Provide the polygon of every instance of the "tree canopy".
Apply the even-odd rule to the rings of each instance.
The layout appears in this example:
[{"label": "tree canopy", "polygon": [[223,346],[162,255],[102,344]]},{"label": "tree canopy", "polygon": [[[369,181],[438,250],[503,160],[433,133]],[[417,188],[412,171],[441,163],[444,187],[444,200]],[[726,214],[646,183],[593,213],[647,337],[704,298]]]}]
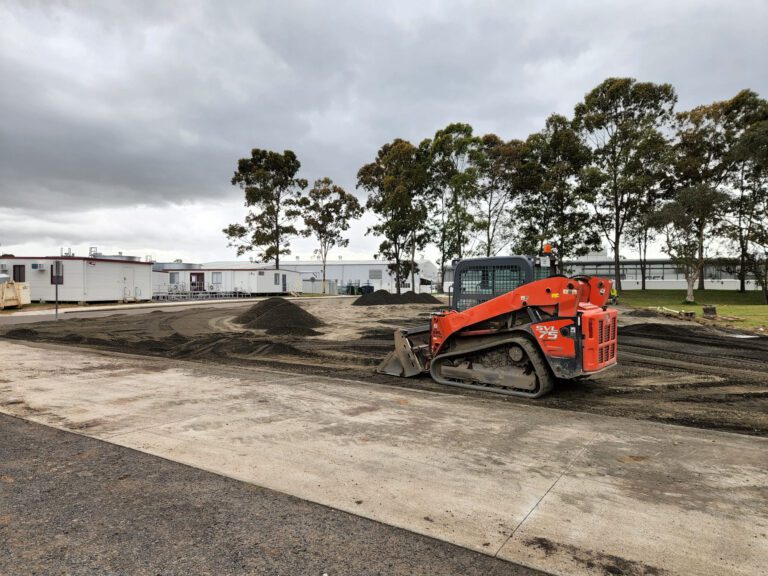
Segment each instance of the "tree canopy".
[{"label": "tree canopy", "polygon": [[414,253],[427,242],[426,230],[428,207],[425,197],[428,184],[427,163],[423,151],[405,140],[397,139],[379,149],[375,161],[362,167],[358,173],[358,186],[369,193],[366,205],[378,218],[378,222],[367,231],[382,237],[378,253],[390,262],[389,268],[395,278],[398,294],[409,273],[415,274]]},{"label": "tree canopy", "polygon": [[349,229],[351,221],[362,216],[363,208],[354,195],[348,193],[341,187],[336,185],[328,176],[315,181],[313,186],[306,196],[302,197],[298,202],[305,228],[302,235],[314,237],[318,243],[318,247],[315,251],[322,261],[322,292],[326,293],[326,268],[328,253],[333,247],[346,247],[349,243],[349,239],[344,237],[343,233]]},{"label": "tree canopy", "polygon": [[307,185],[307,180],[296,177],[301,165],[294,152],[287,150],[282,153],[253,148],[250,158],[241,158],[238,162],[238,168],[230,182],[244,190],[245,198],[245,206],[249,208],[244,224],[232,224],[223,230],[231,245],[236,247],[238,256],[255,249],[261,261],[267,262],[274,259],[276,269],[280,267],[280,256],[290,254],[290,238],[298,233],[293,223],[299,215],[298,202],[302,191]]}]

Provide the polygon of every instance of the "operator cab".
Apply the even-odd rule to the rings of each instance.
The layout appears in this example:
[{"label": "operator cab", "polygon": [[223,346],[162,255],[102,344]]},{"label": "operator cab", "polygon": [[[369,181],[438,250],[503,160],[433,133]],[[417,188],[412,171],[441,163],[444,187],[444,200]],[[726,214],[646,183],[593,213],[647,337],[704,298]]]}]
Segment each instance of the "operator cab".
[{"label": "operator cab", "polygon": [[550,254],[546,253],[538,257],[522,256],[506,256],[464,259],[453,262],[453,283],[450,293],[450,307],[455,310],[462,311],[509,292],[525,284],[556,275],[556,269],[554,261]]}]

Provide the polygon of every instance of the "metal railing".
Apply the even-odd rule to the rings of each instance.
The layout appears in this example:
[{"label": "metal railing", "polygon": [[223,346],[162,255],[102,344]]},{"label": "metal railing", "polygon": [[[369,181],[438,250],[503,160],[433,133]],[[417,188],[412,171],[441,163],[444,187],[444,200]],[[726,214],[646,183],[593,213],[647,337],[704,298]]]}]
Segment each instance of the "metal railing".
[{"label": "metal railing", "polygon": [[214,300],[244,298],[252,297],[251,293],[240,290],[223,291],[219,290],[200,290],[196,284],[193,289],[187,288],[185,284],[167,284],[156,286],[153,292],[152,300],[157,301],[179,301],[202,300]]}]

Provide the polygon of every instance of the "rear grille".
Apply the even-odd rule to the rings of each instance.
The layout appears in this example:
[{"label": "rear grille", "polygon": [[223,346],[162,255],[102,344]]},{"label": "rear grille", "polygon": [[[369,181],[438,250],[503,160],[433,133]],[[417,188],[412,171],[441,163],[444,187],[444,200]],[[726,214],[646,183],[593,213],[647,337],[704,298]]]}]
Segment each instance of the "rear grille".
[{"label": "rear grille", "polygon": [[612,315],[608,320],[602,319],[590,318],[587,327],[587,339],[592,342],[593,349],[596,354],[593,358],[597,361],[596,369],[608,363],[613,362],[616,356],[617,320],[616,316]]}]

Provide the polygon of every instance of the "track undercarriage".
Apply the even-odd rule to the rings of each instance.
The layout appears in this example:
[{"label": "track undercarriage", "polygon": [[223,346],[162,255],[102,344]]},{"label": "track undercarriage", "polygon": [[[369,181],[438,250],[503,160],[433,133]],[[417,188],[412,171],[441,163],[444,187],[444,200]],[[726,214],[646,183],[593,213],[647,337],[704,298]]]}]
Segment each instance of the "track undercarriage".
[{"label": "track undercarriage", "polygon": [[470,339],[457,345],[432,359],[428,359],[428,329],[398,330],[395,334],[395,349],[382,363],[376,371],[397,376],[409,377],[428,371],[436,382],[446,385],[536,399],[548,393],[554,387],[554,378],[537,348],[528,338],[508,332],[484,338]]},{"label": "track undercarriage", "polygon": [[435,381],[443,384],[504,394],[533,398],[537,398],[549,392],[553,388],[554,379],[539,353],[526,337],[516,337],[503,344],[466,353],[443,354],[433,359],[430,365],[430,374]]}]

